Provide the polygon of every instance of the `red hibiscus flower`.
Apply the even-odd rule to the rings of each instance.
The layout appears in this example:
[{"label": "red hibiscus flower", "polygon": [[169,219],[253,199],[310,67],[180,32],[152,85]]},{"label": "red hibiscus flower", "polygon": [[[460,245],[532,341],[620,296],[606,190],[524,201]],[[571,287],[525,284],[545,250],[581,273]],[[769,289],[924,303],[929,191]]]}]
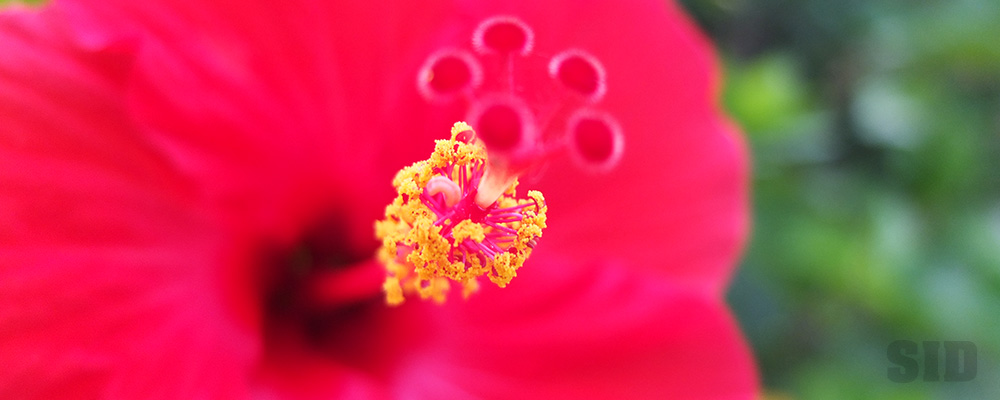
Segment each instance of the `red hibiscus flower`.
[{"label": "red hibiscus flower", "polygon": [[[751,357],[720,297],[746,233],[746,162],[742,143],[715,106],[716,74],[709,47],[675,6],[658,1],[507,3],[452,2],[182,1],[64,0],[39,10],[7,9],[0,16],[0,366],[0,398],[62,399],[293,398],[753,398],[757,387]],[[545,108],[567,98],[551,89],[544,66],[567,49],[582,49],[601,64],[608,83],[597,110],[612,115],[626,137],[622,156],[605,174],[589,174],[573,165],[572,157],[554,160],[531,188],[542,190],[550,207],[548,227],[529,261],[505,289],[485,285],[476,295],[438,305],[417,300],[387,308],[372,226],[394,196],[390,184],[397,169],[425,157],[454,122],[465,118],[469,103],[434,99],[413,83],[419,71],[441,49],[473,49],[471,39],[482,20],[510,15],[533,30],[531,55],[518,64],[519,95],[529,107]],[[484,86],[496,77],[497,56],[482,53]],[[576,155],[608,158],[600,146]],[[562,83],[587,82],[567,75]]]}]

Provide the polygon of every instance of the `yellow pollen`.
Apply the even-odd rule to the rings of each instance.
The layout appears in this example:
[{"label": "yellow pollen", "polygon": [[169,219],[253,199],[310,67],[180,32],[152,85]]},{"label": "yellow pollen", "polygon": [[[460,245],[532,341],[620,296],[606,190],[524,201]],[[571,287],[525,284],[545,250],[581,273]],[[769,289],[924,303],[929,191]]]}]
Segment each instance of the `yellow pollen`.
[{"label": "yellow pollen", "polygon": [[486,150],[466,123],[460,121],[452,128],[451,139],[438,140],[429,159],[417,162],[399,171],[392,182],[398,196],[386,207],[385,218],[375,223],[375,236],[383,242],[377,256],[385,266],[388,275],[383,286],[388,304],[397,305],[403,303],[406,296],[415,294],[438,303],[444,303],[452,281],[461,284],[463,297],[467,297],[479,289],[478,278],[484,276],[501,288],[509,284],[530,255],[546,225],[547,207],[541,192],[528,191],[527,198],[517,199],[516,194],[517,179],[513,176],[507,184],[497,188],[496,201],[485,206],[474,200],[488,163]]}]

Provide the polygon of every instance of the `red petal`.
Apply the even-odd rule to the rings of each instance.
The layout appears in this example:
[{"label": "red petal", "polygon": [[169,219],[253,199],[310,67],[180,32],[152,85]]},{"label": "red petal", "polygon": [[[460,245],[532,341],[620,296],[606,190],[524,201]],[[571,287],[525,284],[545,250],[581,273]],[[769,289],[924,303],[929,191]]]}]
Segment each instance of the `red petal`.
[{"label": "red petal", "polygon": [[[288,236],[325,205],[351,211],[352,240],[370,242],[371,223],[391,196],[388,182],[396,168],[427,155],[431,138],[444,136],[450,123],[464,114],[458,108],[438,109],[422,102],[413,83],[416,68],[436,46],[466,44],[473,26],[488,15],[519,12],[536,30],[536,54],[559,52],[564,45],[584,48],[604,61],[610,88],[602,107],[617,115],[627,134],[625,158],[614,175],[595,179],[556,165],[543,187],[552,206],[551,225],[536,254],[567,252],[585,258],[625,259],[627,264],[667,270],[671,277],[711,289],[711,294],[672,288],[655,279],[639,286],[634,279],[536,262],[536,271],[526,270],[513,285],[500,299],[487,293],[458,313],[442,319],[459,351],[437,348],[416,362],[462,391],[470,371],[454,367],[525,368],[470,384],[469,390],[488,392],[513,383],[550,394],[581,384],[578,377],[606,378],[586,393],[609,394],[625,382],[645,392],[698,396],[719,392],[745,394],[753,390],[750,361],[729,318],[715,300],[742,242],[746,216],[744,150],[713,106],[709,48],[675,10],[656,1],[622,4],[577,3],[513,6],[504,10],[482,10],[478,3],[457,11],[423,3],[378,3],[385,6],[287,2],[177,1],[165,5],[147,2],[64,0],[79,35],[91,45],[138,48],[134,75],[113,80],[130,91],[128,104],[70,101],[67,108],[86,110],[93,103],[119,112],[79,115],[85,122],[127,112],[139,122],[140,144],[115,130],[83,133],[73,140],[107,140],[113,154],[131,154],[136,159],[122,162],[73,146],[40,147],[33,152],[84,164],[85,168],[36,165],[27,150],[10,157],[11,179],[41,194],[34,197],[19,194],[3,201],[33,205],[46,196],[83,208],[66,227],[55,226],[54,219],[40,218],[40,229],[5,232],[3,239],[27,232],[25,244],[51,233],[60,250],[69,242],[90,245],[86,238],[130,238],[130,248],[172,255],[149,264],[157,272],[169,264],[181,272],[179,278],[120,266],[115,272],[150,280],[136,282],[96,273],[93,279],[125,292],[122,308],[152,305],[142,295],[159,285],[173,289],[161,314],[149,313],[148,321],[178,321],[177,326],[204,324],[206,329],[159,339],[164,350],[189,341],[193,352],[164,354],[165,366],[192,362],[198,356],[241,358],[245,350],[211,352],[220,332],[234,331],[230,315],[210,307],[177,317],[176,299],[218,305],[216,278],[184,273],[206,267],[223,252],[204,217],[187,215],[180,188],[163,194],[155,182],[177,168],[194,177],[216,206],[264,231]],[[51,197],[51,188],[32,189],[24,171],[76,171],[88,178],[50,185],[65,192]],[[77,265],[90,268],[122,265],[118,248],[86,247]],[[536,283],[550,272],[600,278],[568,286]],[[621,368],[606,376],[592,375],[607,368],[576,362],[590,357],[645,369]],[[41,123],[12,111],[14,132],[31,132]],[[198,373],[177,385],[177,394],[197,395]],[[37,286],[47,294],[69,283],[45,275]],[[508,338],[513,347],[509,353],[480,346]],[[408,382],[429,382],[419,368],[406,368]],[[71,342],[52,344],[52,354],[72,354]],[[22,295],[25,306],[45,304],[30,290]],[[145,376],[117,394],[130,394],[152,379]],[[473,316],[494,311],[515,325]],[[520,296],[533,307],[505,313]],[[72,302],[107,305],[105,298],[77,297]],[[78,111],[54,109],[44,114],[75,116]],[[128,189],[145,181],[151,194]],[[78,202],[67,200],[81,192],[94,196]],[[608,282],[608,291],[590,291],[592,285]],[[46,208],[36,207],[24,215],[45,215]],[[621,285],[632,288],[636,295],[614,291]],[[134,221],[145,221],[152,231],[139,230]],[[576,303],[576,292],[594,295]],[[541,369],[527,362],[537,354]],[[167,211],[144,212],[149,204]],[[168,179],[166,187],[185,187]],[[105,383],[85,376],[81,382]],[[605,300],[618,309],[601,308]],[[676,343],[700,350],[688,352]]]},{"label": "red petal", "polygon": [[0,366],[0,398],[190,398],[239,395],[245,390],[243,378],[256,344],[247,333],[247,321],[235,321],[233,309],[225,309],[219,266],[225,265],[229,250],[220,239],[219,227],[195,211],[185,181],[173,171],[171,163],[126,119],[123,91],[132,57],[125,53],[82,49],[64,32],[64,22],[53,9],[38,13],[14,9],[0,14],[0,128],[0,299]]},{"label": "red petal", "polygon": [[438,340],[427,350],[406,358],[413,362],[399,379],[399,390],[419,398],[616,398],[755,399],[757,387],[752,358],[724,304],[708,296],[669,284],[661,277],[644,275],[619,265],[579,265],[541,259],[545,269],[526,270],[505,289],[487,288],[466,303],[450,304],[443,309],[427,310],[438,331],[429,336]]},{"label": "red petal", "polygon": [[305,399],[340,398],[414,398],[418,399],[531,398],[605,399],[610,398],[755,399],[759,388],[752,358],[725,306],[711,295],[670,284],[663,276],[640,273],[623,265],[601,264],[582,265],[541,257],[536,270],[526,271],[503,290],[489,284],[467,302],[456,295],[444,306],[416,301],[392,309],[377,305],[364,306],[364,315],[344,320],[345,329],[329,354],[292,348],[274,351],[257,381],[257,391],[266,397]]},{"label": "red petal", "polygon": [[186,170],[204,177],[208,190],[229,203],[235,215],[260,221],[263,231],[294,235],[290,232],[333,206],[353,210],[347,217],[355,247],[372,246],[372,224],[393,196],[390,183],[397,169],[427,156],[433,148],[432,139],[448,136],[450,123],[425,131],[421,120],[407,120],[409,110],[394,101],[403,93],[416,105],[422,105],[413,81],[421,59],[410,52],[438,26],[421,21],[434,21],[443,10],[433,4],[405,2],[348,2],[332,3],[301,1],[264,2],[194,1],[156,2],[67,0],[61,3],[72,11],[78,34],[104,44],[127,39],[139,41],[141,47],[129,105],[140,123],[158,134],[161,145],[170,149]]}]

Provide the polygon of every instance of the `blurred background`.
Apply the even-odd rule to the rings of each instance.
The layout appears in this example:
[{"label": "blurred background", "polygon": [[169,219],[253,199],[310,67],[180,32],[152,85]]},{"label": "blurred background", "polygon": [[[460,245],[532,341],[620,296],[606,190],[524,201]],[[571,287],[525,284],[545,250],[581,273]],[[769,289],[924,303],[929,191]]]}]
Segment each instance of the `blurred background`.
[{"label": "blurred background", "polygon": [[[743,264],[728,297],[758,357],[768,399],[1000,399],[1000,0],[681,0],[716,44],[726,67],[725,106],[746,132],[754,158],[753,193],[756,226]],[[887,345],[897,339],[915,341],[972,341],[978,348],[978,375],[970,382],[894,382],[887,378]],[[914,358],[923,366],[923,348]],[[944,350],[939,355],[943,375]]]}]

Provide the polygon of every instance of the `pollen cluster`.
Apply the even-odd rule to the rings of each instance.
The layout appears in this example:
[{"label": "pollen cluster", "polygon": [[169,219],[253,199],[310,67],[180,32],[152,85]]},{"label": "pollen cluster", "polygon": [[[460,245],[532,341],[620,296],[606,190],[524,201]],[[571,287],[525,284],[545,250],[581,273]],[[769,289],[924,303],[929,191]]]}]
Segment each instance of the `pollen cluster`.
[{"label": "pollen cluster", "polygon": [[528,258],[546,226],[546,204],[540,191],[528,191],[525,198],[516,198],[516,178],[502,193],[496,201],[485,207],[478,204],[475,199],[489,164],[486,150],[467,123],[459,122],[452,129],[450,139],[436,141],[435,148],[429,159],[417,162],[399,171],[392,182],[398,196],[386,208],[385,219],[375,222],[376,237],[383,242],[377,255],[387,268],[387,276],[384,286],[387,304],[400,305],[407,295],[414,294],[443,304],[452,281],[461,283],[465,297],[479,289],[478,277],[484,276],[500,287],[506,286]]}]

